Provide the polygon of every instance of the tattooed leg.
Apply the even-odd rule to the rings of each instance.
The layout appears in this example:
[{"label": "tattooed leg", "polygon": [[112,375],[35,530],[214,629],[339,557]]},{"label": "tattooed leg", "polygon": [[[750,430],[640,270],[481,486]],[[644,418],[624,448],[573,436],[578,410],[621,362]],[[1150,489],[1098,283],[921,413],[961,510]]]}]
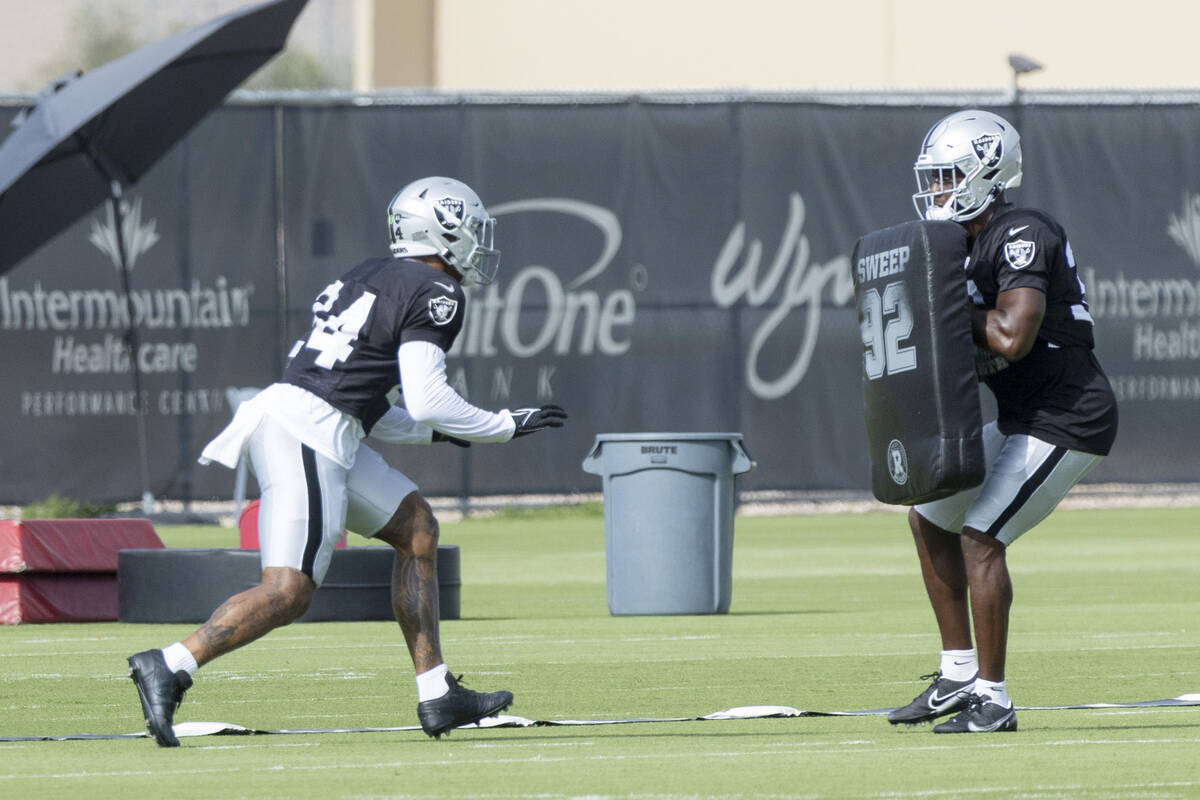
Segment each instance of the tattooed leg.
[{"label": "tattooed leg", "polygon": [[231,597],[216,609],[205,624],[183,641],[200,665],[257,639],[274,629],[289,624],[304,613],[310,605],[316,586],[306,574],[290,568],[274,567],[263,569],[261,584]]},{"label": "tattooed leg", "polygon": [[396,552],[391,579],[391,600],[394,614],[401,628],[413,661],[415,672],[420,674],[442,663],[439,636],[439,601],[436,558],[439,529],[437,521],[424,498],[414,491],[404,499],[390,521],[375,537],[394,546]]}]

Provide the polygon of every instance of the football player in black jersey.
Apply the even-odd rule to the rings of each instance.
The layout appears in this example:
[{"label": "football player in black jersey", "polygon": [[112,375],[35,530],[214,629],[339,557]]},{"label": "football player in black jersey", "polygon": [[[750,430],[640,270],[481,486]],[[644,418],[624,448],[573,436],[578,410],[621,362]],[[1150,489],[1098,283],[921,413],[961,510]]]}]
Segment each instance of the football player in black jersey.
[{"label": "football player in black jersey", "polygon": [[942,638],[941,664],[929,687],[909,704],[888,714],[892,724],[925,722],[950,713],[955,715],[933,729],[939,733],[1016,731],[1016,714],[1005,683],[1005,661],[1012,586],[1006,563],[1006,548],[1049,514],[1067,492],[1108,454],[1117,432],[1117,409],[1112,389],[1093,353],[1093,325],[1072,251],[1063,228],[1045,211],[1011,206],[1004,191],[1021,184],[1022,164],[1018,133],[1005,119],[986,111],[966,109],[936,122],[923,141],[915,166],[918,188],[912,199],[924,219],[958,221],[968,232],[970,251],[965,267],[978,372],[997,400],[998,418],[983,428],[987,475],[981,486],[910,509],[909,515],[925,585]]},{"label": "football player in black jersey", "polygon": [[[387,210],[392,257],[367,259],[324,289],[313,303],[313,325],[306,338],[296,343],[280,380],[240,406],[229,426],[203,450],[202,463],[216,461],[233,468],[247,449],[261,490],[258,528],[263,571],[261,584],[226,600],[192,635],[165,648],[138,653],[128,659],[148,727],[160,746],[177,746],[172,718],[198,667],[297,618],[307,610],[344,528],[390,543],[396,552],[391,585],[392,605],[417,672],[418,717],[424,731],[433,737],[499,712],[513,701],[510,691],[478,693],[461,686],[444,664],[440,649],[436,557],[439,524],[414,483],[361,441],[367,436],[396,443],[502,442],[564,423],[566,412],[554,405],[489,412],[471,405],[446,383],[445,357],[464,324],[465,286],[493,281],[500,257],[493,245],[494,222],[473,190],[456,180],[434,176],[413,182],[396,194]],[[404,409],[387,399],[398,384],[404,397]]]}]

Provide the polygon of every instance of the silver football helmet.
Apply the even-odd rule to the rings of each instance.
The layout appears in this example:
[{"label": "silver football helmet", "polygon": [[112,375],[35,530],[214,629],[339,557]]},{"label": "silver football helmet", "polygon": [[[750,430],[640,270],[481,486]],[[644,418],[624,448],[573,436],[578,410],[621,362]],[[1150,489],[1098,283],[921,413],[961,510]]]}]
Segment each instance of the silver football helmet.
[{"label": "silver football helmet", "polygon": [[931,220],[950,220],[964,222],[979,216],[1003,191],[1021,185],[1022,161],[1019,136],[1014,127],[1000,116],[986,111],[973,109],[956,112],[938,121],[926,135],[914,167],[918,189],[912,198],[920,218]]},{"label": "silver football helmet", "polygon": [[388,221],[391,251],[394,257],[437,256],[461,274],[463,286],[489,284],[494,280],[499,264],[500,252],[493,247],[495,221],[488,213],[476,193],[464,183],[447,177],[427,177],[406,185],[392,198],[388,211]]}]

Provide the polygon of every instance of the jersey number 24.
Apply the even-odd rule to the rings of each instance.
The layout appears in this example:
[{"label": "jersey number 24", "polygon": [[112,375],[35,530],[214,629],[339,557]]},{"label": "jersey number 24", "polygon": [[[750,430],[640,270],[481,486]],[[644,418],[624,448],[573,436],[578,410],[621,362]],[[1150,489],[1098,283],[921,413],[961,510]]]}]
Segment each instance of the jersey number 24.
[{"label": "jersey number 24", "polygon": [[315,361],[316,365],[329,369],[350,356],[361,330],[366,323],[376,299],[375,293],[365,292],[346,307],[335,314],[330,314],[344,285],[340,280],[326,287],[313,303],[314,324],[304,347],[318,351]]}]

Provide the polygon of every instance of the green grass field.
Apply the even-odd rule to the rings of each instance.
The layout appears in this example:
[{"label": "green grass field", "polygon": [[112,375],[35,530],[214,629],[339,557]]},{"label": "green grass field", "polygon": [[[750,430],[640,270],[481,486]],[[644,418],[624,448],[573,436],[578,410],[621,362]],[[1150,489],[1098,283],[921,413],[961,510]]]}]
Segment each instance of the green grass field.
[{"label": "green grass field", "polygon": [[[148,739],[0,743],[0,798],[483,798],[1085,798],[1200,798],[1200,708],[1022,711],[1016,734],[935,737],[929,726],[893,730],[881,716],[683,722],[459,731],[437,742],[416,731],[187,738],[180,749],[160,750]],[[881,514],[737,519],[735,531],[733,605],[728,616],[611,617],[606,607],[603,521],[595,515],[532,515],[469,520],[443,526],[443,542],[462,547],[463,619],[442,623],[447,663],[478,689],[510,688],[518,698],[510,713],[532,719],[601,719],[697,716],[735,706],[770,704],[809,710],[873,709],[905,703],[924,686],[917,677],[935,669],[938,644],[903,515]],[[1200,508],[1060,511],[1011,549],[1016,598],[1010,643],[1008,686],[1019,707],[1152,700],[1200,690]],[[258,729],[389,727],[416,724],[413,671],[395,624],[367,622],[295,624],[204,668],[176,721],[224,721]],[[113,624],[24,626],[0,629],[0,736],[143,731],[136,693],[125,675],[125,655],[180,639],[192,626]],[[160,531],[170,546],[236,546],[236,531],[170,527]]]}]

